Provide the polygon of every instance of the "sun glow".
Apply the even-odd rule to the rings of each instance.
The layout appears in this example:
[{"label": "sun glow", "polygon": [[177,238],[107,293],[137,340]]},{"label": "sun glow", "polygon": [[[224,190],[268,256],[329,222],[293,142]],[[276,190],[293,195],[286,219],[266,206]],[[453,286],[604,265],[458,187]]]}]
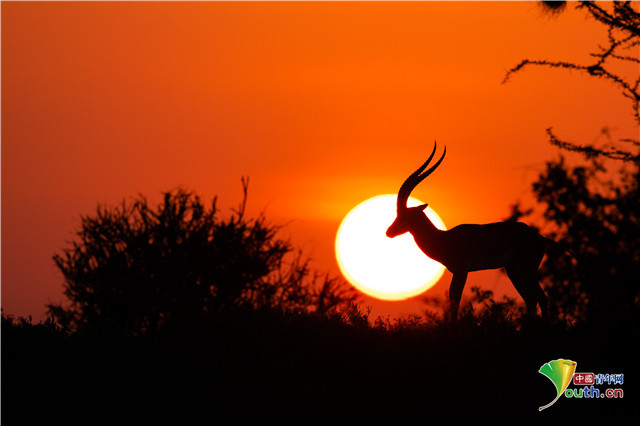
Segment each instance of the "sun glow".
[{"label": "sun glow", "polygon": [[[424,255],[417,246],[409,232],[392,239],[386,236],[386,230],[396,217],[396,195],[380,195],[364,201],[349,212],[343,220],[338,230],[335,245],[337,260],[342,273],[353,286],[367,295],[384,300],[403,300],[420,294],[432,287],[444,273],[444,266]],[[438,229],[446,229],[445,225],[436,213],[429,207],[424,211]],[[409,207],[424,204],[411,196],[408,202]]]}]

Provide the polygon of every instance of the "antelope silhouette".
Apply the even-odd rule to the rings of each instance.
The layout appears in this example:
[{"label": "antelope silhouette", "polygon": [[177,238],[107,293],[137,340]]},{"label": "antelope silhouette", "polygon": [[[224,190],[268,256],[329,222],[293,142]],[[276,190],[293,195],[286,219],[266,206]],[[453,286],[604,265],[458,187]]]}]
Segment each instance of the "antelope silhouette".
[{"label": "antelope silhouette", "polygon": [[424,212],[428,204],[414,207],[407,207],[407,201],[413,189],[436,169],[444,159],[446,152],[446,146],[443,155],[432,167],[424,171],[434,157],[437,145],[434,141],[433,151],[425,163],[405,180],[398,191],[397,202],[397,216],[386,232],[387,237],[393,238],[407,232],[412,235],[417,245],[426,256],[444,265],[453,275],[449,290],[451,317],[456,320],[461,297],[468,273],[480,270],[505,268],[508,277],[526,304],[528,315],[535,316],[539,304],[542,317],[546,319],[548,298],[538,282],[537,271],[545,254],[551,246],[559,246],[558,242],[544,237],[529,226],[521,222],[509,221],[486,224],[462,224],[445,231],[436,228]]}]

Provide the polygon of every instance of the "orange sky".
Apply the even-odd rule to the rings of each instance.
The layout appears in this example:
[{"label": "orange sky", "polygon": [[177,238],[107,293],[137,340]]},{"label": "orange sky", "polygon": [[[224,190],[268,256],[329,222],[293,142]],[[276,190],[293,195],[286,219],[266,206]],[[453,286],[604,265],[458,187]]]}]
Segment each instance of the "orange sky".
[{"label": "orange sky", "polygon": [[[219,194],[219,205],[227,209],[237,205],[241,197],[240,176],[251,176],[249,212],[265,211],[273,223],[288,223],[284,233],[315,259],[314,266],[321,272],[338,273],[332,245],[340,221],[351,208],[373,195],[396,192],[401,182],[430,152],[434,138],[447,146],[447,158],[438,171],[413,193],[430,204],[450,227],[463,223],[493,222],[507,217],[510,205],[530,194],[530,184],[548,161],[559,154],[546,143],[545,128],[553,125],[559,134],[574,140],[593,141],[605,124],[621,137],[635,131],[627,102],[609,84],[566,72],[531,68],[501,86],[505,71],[525,57],[584,61],[606,34],[581,13],[570,10],[554,19],[540,13],[535,3],[432,3],[68,3],[2,2],[2,306],[6,313],[42,317],[45,303],[62,301],[62,279],[50,258],[72,238],[81,214],[91,214],[98,203],[114,203],[142,192],[153,199],[162,191],[182,185],[209,199]],[[423,306],[420,302],[376,302],[366,299],[374,308],[373,315],[419,312]],[[511,284],[495,272],[471,274],[466,288],[478,283],[501,294]],[[448,272],[431,293],[440,296],[448,286]]]}]

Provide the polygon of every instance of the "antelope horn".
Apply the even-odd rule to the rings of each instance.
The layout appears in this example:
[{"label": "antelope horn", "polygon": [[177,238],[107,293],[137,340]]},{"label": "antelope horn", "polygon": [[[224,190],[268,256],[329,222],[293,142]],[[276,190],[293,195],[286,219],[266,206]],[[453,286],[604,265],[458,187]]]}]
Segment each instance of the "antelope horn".
[{"label": "antelope horn", "polygon": [[400,211],[407,208],[407,201],[413,189],[436,169],[444,159],[446,152],[446,146],[442,156],[435,165],[422,174],[423,171],[429,164],[435,154],[437,145],[434,140],[434,147],[432,153],[422,166],[420,167],[405,180],[398,191],[397,204],[397,210]]}]

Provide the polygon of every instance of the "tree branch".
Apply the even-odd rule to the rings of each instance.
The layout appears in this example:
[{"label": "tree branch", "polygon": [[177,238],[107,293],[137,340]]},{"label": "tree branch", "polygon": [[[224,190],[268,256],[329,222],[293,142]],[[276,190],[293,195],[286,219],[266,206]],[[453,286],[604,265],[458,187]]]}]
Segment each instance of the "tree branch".
[{"label": "tree branch", "polygon": [[[553,128],[549,126],[546,130],[549,137],[549,142],[553,145],[557,146],[562,149],[583,154],[586,158],[604,157],[617,160],[628,161],[640,161],[640,154],[633,154],[629,152],[615,148],[604,149],[598,148],[592,145],[581,145],[571,142],[564,141],[558,138],[553,132]],[[640,141],[629,139],[621,139],[621,141],[633,143],[636,146],[640,146]]]}]

